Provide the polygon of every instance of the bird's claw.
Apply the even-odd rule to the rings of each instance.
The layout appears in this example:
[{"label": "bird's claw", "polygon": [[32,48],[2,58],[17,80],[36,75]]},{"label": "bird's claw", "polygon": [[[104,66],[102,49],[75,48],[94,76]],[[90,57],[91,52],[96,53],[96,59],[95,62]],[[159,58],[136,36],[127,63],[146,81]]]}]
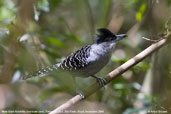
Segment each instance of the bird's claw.
[{"label": "bird's claw", "polygon": [[107,83],[105,79],[98,77],[96,77],[96,79],[100,86],[105,87],[106,82]]},{"label": "bird's claw", "polygon": [[86,98],[85,97],[82,91],[80,92],[80,91],[76,93],[79,94],[81,98],[82,99]]},{"label": "bird's claw", "polygon": [[86,98],[85,97],[82,93],[79,93],[79,94],[81,98],[82,99]]}]

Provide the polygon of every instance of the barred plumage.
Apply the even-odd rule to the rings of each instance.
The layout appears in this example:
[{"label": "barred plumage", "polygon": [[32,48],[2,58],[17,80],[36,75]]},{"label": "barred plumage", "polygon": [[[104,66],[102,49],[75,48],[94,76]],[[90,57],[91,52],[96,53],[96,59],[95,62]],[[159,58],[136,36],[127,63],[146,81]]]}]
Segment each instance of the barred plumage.
[{"label": "barred plumage", "polygon": [[66,59],[61,63],[56,64],[54,65],[43,68],[31,74],[27,75],[26,74],[23,78],[24,80],[29,78],[37,76],[41,76],[47,73],[55,70],[60,69],[67,71],[71,71],[73,72],[79,69],[84,68],[88,65],[88,62],[86,60],[90,55],[90,53],[91,45],[88,45],[84,47],[79,50],[78,50],[74,53],[73,53],[66,57]]},{"label": "barred plumage", "polygon": [[64,70],[72,70],[72,71],[80,69],[86,67],[88,64],[87,59],[90,55],[90,53],[91,45],[88,45],[84,47],[74,53],[73,53],[66,58],[61,64],[60,67]]},{"label": "barred plumage", "polygon": [[58,69],[60,67],[61,63],[56,64],[51,66],[48,66],[37,71],[27,75],[23,76],[22,79],[25,80],[29,78],[38,76],[42,76],[47,73]]},{"label": "barred plumage", "polygon": [[101,70],[108,62],[110,59],[112,52],[113,47],[115,46],[115,42],[116,42],[122,39],[127,36],[125,34],[117,35],[115,35],[107,29],[103,28],[97,30],[101,34],[96,35],[96,39],[94,44],[90,45],[88,45],[82,48],[74,53],[71,54],[62,62],[48,67],[41,69],[38,71],[34,73],[24,76],[23,79],[25,79],[36,76],[41,76],[51,71],[60,69],[61,70],[70,72],[78,74],[74,76],[77,76],[86,77],[90,76],[95,77],[100,84],[104,85],[104,80],[93,75],[95,74]]}]

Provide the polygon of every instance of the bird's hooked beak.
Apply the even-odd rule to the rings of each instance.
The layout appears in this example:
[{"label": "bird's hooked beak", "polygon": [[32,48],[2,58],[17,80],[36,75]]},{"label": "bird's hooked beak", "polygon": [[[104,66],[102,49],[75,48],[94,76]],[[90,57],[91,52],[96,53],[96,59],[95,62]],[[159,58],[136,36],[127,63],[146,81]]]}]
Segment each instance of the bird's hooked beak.
[{"label": "bird's hooked beak", "polygon": [[116,37],[115,41],[119,41],[128,36],[125,34],[119,34],[121,35],[116,35]]}]

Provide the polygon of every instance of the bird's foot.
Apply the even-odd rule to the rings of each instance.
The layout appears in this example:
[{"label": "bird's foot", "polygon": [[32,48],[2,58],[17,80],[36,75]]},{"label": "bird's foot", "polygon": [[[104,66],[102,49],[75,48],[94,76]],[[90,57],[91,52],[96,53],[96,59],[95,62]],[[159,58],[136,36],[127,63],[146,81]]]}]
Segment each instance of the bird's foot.
[{"label": "bird's foot", "polygon": [[80,91],[76,93],[79,94],[82,100],[85,98],[85,97],[82,91]]},{"label": "bird's foot", "polygon": [[100,86],[105,87],[106,81],[105,79],[97,77],[96,79]]},{"label": "bird's foot", "polygon": [[96,80],[99,84],[100,86],[105,87],[105,84],[108,82],[104,79],[96,76],[91,76],[97,79]]}]

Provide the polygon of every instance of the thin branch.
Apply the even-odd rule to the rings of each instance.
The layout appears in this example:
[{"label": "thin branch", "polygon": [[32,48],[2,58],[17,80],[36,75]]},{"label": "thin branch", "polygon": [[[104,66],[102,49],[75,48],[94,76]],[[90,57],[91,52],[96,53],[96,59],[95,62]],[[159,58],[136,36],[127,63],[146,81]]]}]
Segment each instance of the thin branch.
[{"label": "thin branch", "polygon": [[163,39],[164,38],[161,38],[157,40],[150,39],[146,37],[141,37],[144,39],[151,42],[157,42]]},{"label": "thin branch", "polygon": [[[126,71],[144,59],[160,48],[166,44],[167,39],[163,39],[153,44],[138,54],[134,57],[117,68],[111,72],[106,76],[105,75],[105,79],[107,82],[106,84],[110,82]],[[70,108],[76,104],[80,101],[82,100],[80,95],[76,95],[65,103],[55,109],[48,114],[57,114],[62,113],[66,110]],[[84,93],[85,97],[87,97],[91,95],[101,88],[98,83],[96,83],[92,84],[89,88],[88,87]]]}]

